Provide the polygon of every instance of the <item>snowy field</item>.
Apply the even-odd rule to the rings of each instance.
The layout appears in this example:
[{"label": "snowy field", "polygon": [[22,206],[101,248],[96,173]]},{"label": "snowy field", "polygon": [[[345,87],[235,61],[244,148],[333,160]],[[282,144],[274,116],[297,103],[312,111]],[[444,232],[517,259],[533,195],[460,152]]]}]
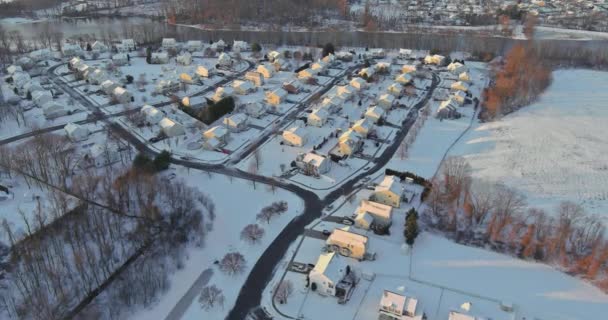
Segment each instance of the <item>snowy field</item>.
[{"label": "snowy field", "polygon": [[474,177],[507,184],[527,195],[530,205],[544,208],[551,212],[562,200],[569,200],[580,204],[591,213],[603,215],[604,221],[608,222],[608,147],[608,129],[606,125],[608,118],[608,73],[588,70],[560,70],[553,73],[553,82],[537,103],[524,108],[493,123],[479,124],[464,137],[452,152],[455,154],[464,155],[472,166]]},{"label": "snowy field", "polygon": [[[280,232],[286,224],[303,211],[303,202],[294,195],[285,191],[278,189],[274,192],[263,185],[258,184],[255,190],[250,182],[238,179],[233,179],[220,175],[209,175],[204,172],[180,168],[173,172],[185,179],[187,184],[198,188],[212,199],[216,207],[216,216],[213,226],[213,230],[206,236],[206,245],[202,248],[192,248],[188,250],[188,257],[183,268],[170,276],[171,284],[169,291],[162,295],[157,303],[128,317],[130,319],[164,319],[204,270],[210,268],[213,272],[208,284],[217,286],[223,289],[226,298],[224,308],[213,309],[208,312],[202,309],[198,301],[198,291],[189,307],[183,308],[184,314],[183,319],[223,319],[232,307],[237,297],[241,287],[254,264],[265,249]],[[265,229],[265,233],[259,244],[251,245],[240,239],[240,233],[244,226],[256,222],[256,215],[261,209],[275,201],[288,201],[289,208],[287,212],[274,219],[268,225],[264,222],[259,224]],[[234,277],[225,276],[212,262],[222,258],[224,254],[237,251],[242,253],[246,260],[246,268],[243,273]],[[236,195],[238,195],[238,201],[234,201]]]}]

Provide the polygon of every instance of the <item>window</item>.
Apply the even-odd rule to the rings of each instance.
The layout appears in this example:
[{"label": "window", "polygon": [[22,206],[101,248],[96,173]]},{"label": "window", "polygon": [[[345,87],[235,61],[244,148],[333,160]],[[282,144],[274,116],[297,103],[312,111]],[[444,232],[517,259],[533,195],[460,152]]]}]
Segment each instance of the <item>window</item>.
[{"label": "window", "polygon": [[332,283],[328,283],[328,288],[334,288],[333,284]]}]

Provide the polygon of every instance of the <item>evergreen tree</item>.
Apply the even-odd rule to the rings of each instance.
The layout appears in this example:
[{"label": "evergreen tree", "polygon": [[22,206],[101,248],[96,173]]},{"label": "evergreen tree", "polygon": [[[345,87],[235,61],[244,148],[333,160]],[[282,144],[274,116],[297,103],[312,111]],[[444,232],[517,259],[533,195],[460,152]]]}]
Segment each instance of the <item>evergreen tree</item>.
[{"label": "evergreen tree", "polygon": [[418,212],[413,208],[408,211],[406,217],[404,235],[406,239],[406,243],[410,246],[413,246],[415,240],[419,233],[418,222],[417,223],[418,217]]}]

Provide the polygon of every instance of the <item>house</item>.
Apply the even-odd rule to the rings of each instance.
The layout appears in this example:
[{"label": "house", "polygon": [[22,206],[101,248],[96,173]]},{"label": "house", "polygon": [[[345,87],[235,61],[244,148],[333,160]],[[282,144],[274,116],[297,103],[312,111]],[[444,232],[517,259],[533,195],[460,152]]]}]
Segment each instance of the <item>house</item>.
[{"label": "house", "polygon": [[302,87],[301,83],[295,79],[293,79],[283,83],[282,88],[286,90],[288,93],[293,94],[297,94],[301,91]]},{"label": "house", "polygon": [[359,260],[372,259],[373,261],[373,254],[370,253],[368,249],[368,237],[355,233],[349,231],[349,226],[342,229],[336,228],[326,240],[325,245],[327,251],[336,252],[343,256]]},{"label": "house", "polygon": [[435,54],[436,55],[427,55],[424,59],[424,63],[427,64],[439,65],[443,65],[445,58],[444,56]]},{"label": "house", "polygon": [[331,65],[335,62],[336,58],[334,54],[330,53],[329,54],[321,59],[321,61],[325,63],[327,66]]},{"label": "house", "polygon": [[329,114],[325,109],[320,108],[314,110],[308,115],[307,120],[307,124],[313,126],[318,127],[322,127],[327,121]]},{"label": "house", "polygon": [[332,96],[328,96],[322,100],[321,105],[322,108],[326,109],[329,113],[333,113],[340,109],[343,105],[344,104],[344,100],[337,96],[333,95]]},{"label": "house", "polygon": [[192,84],[194,82],[192,76],[186,73],[182,73],[179,75],[179,79],[181,83]]},{"label": "house", "polygon": [[407,74],[413,73],[416,72],[417,68],[415,65],[403,65],[401,71],[402,73]]},{"label": "house", "polygon": [[382,94],[378,99],[378,106],[382,107],[384,110],[388,110],[391,108],[395,101],[395,97],[393,95],[389,94]]},{"label": "house", "polygon": [[239,132],[243,131],[247,129],[247,115],[242,113],[238,113],[228,117],[224,118],[223,120],[223,124],[232,132]]},{"label": "house", "polygon": [[216,42],[212,43],[210,47],[213,51],[217,52],[221,52],[224,51],[225,47],[226,47],[226,43],[221,39]]},{"label": "house", "polygon": [[327,64],[324,62],[320,61],[312,64],[310,68],[311,69],[313,74],[323,74],[326,70],[327,68]]},{"label": "house", "polygon": [[259,118],[264,114],[265,114],[266,110],[265,106],[261,103],[257,102],[251,102],[253,103],[248,103],[243,106],[244,112],[251,117],[258,118]]},{"label": "house", "polygon": [[53,96],[51,92],[52,91],[44,90],[37,90],[39,91],[35,91],[31,92],[32,100],[38,107],[42,107],[43,106],[47,103],[53,100]]},{"label": "house", "polygon": [[355,132],[357,133],[364,138],[366,138],[373,127],[372,121],[366,118],[362,119],[358,119],[352,126],[351,129]]},{"label": "house", "polygon": [[175,92],[179,90],[180,86],[180,82],[177,81],[172,79],[165,79],[158,81],[155,87],[155,92],[161,94],[166,94]]},{"label": "house", "polygon": [[307,153],[299,156],[296,161],[296,165],[302,170],[305,175],[314,176],[319,176],[326,173],[330,171],[331,165],[331,161],[326,157],[313,153]]},{"label": "house", "polygon": [[108,47],[103,43],[99,41],[95,41],[91,46],[92,52],[97,53],[102,53],[108,51]]},{"label": "house", "polygon": [[300,147],[304,146],[306,144],[308,137],[308,133],[305,129],[298,126],[295,126],[283,131],[282,136],[284,142],[288,145]]},{"label": "house", "polygon": [[181,65],[187,66],[191,64],[192,62],[192,55],[188,52],[186,52],[182,54],[177,56],[176,58],[176,62]]},{"label": "house", "polygon": [[183,125],[170,119],[166,117],[165,117],[158,123],[163,133],[168,137],[174,137],[178,136],[183,135],[185,134],[185,130]]},{"label": "house", "polygon": [[164,52],[156,52],[151,54],[151,60],[150,58],[152,64],[165,64],[169,62],[169,57],[168,53]]},{"label": "house", "polygon": [[456,311],[450,311],[448,315],[448,320],[484,320],[485,318],[476,317],[469,314],[463,313]]},{"label": "house", "polygon": [[23,70],[27,70],[31,69],[34,65],[34,61],[30,58],[26,56],[22,56],[15,61],[15,64],[19,65]]},{"label": "house", "polygon": [[23,72],[23,70],[21,66],[15,65],[11,65],[5,69],[8,75],[12,75],[18,72]]},{"label": "house", "polygon": [[234,90],[235,94],[245,95],[255,91],[256,89],[251,82],[247,81],[238,80],[234,80],[232,83],[232,87]]},{"label": "house", "polygon": [[209,77],[209,72],[207,68],[203,66],[198,66],[196,69],[195,73],[197,76],[206,78]]},{"label": "house", "polygon": [[461,73],[468,71],[468,69],[466,66],[459,62],[452,62],[447,66],[447,70],[451,72],[451,73],[455,75],[459,75]]},{"label": "house", "polygon": [[277,72],[281,70],[285,70],[289,68],[290,64],[286,62],[282,59],[276,59],[271,63],[274,68],[275,71]]},{"label": "house", "polygon": [[278,88],[273,91],[269,92],[266,92],[265,97],[265,99],[268,104],[276,106],[282,103],[286,100],[288,94],[287,91],[281,88]]},{"label": "house", "polygon": [[306,69],[299,71],[297,75],[298,79],[305,80],[312,78],[315,75],[312,70],[313,69],[307,68]]},{"label": "house", "polygon": [[164,116],[163,112],[152,106],[148,105],[145,105],[141,108],[140,113],[144,116],[146,123],[153,125],[156,124],[161,121],[164,117]]},{"label": "house", "polygon": [[376,202],[384,204],[397,208],[399,208],[403,192],[399,179],[395,176],[386,175],[380,184],[376,186],[372,195],[371,199]]},{"label": "house", "polygon": [[359,91],[360,91],[366,88],[367,87],[367,83],[364,79],[356,77],[351,80],[350,83],[351,86]]},{"label": "house", "polygon": [[89,150],[88,154],[84,156],[94,165],[99,168],[116,162],[120,160],[120,156],[119,152],[115,146],[109,145],[94,144]]},{"label": "house", "polygon": [[68,61],[68,69],[76,69],[81,65],[85,63],[78,57],[74,57]]},{"label": "house", "polygon": [[273,62],[278,59],[281,59],[283,57],[281,53],[277,51],[272,51],[268,53],[267,56],[269,62]]},{"label": "house", "polygon": [[452,92],[451,98],[460,105],[463,105],[465,102],[467,94],[463,91],[457,91],[453,93]]},{"label": "house", "polygon": [[87,139],[89,135],[89,130],[85,127],[77,124],[71,123],[69,123],[64,126],[64,129],[69,139],[74,142],[86,140]]},{"label": "house", "polygon": [[222,126],[215,126],[203,133],[203,137],[207,140],[213,139],[217,139],[219,141],[223,144],[227,144],[229,137],[229,131],[226,127]]},{"label": "house", "polygon": [[471,78],[468,72],[463,72],[458,75],[458,80],[464,82],[469,83],[471,82]]},{"label": "house", "polygon": [[82,53],[82,49],[78,44],[66,43],[62,46],[61,50],[64,56],[66,57],[81,56],[83,52]]},{"label": "house", "polygon": [[28,73],[24,72],[17,72],[12,75],[13,83],[14,87],[18,89],[18,90],[23,89],[23,88],[27,83],[31,81],[31,78]]},{"label": "house", "polygon": [[228,67],[232,65],[232,59],[227,53],[223,52],[219,55],[217,62],[218,65],[224,67]]},{"label": "house", "polygon": [[21,91],[25,94],[31,94],[36,91],[44,91],[44,89],[37,80],[30,80],[24,85],[23,86]]},{"label": "house", "polygon": [[386,56],[386,53],[384,49],[380,48],[375,48],[370,50],[371,56],[374,58],[382,58]]},{"label": "house", "polygon": [[42,106],[43,111],[43,115],[44,115],[46,119],[52,119],[60,117],[65,115],[68,114],[68,110],[62,105],[54,101],[49,101],[51,102],[48,102]]},{"label": "house", "polygon": [[136,48],[136,44],[134,40],[132,39],[122,39],[121,42],[121,49],[127,52],[134,51]]},{"label": "house", "polygon": [[388,93],[396,97],[397,97],[401,96],[404,90],[404,86],[399,83],[393,83],[387,88]]},{"label": "house", "polygon": [[360,77],[368,79],[372,77],[375,73],[375,69],[371,67],[367,68],[364,68],[360,70],[358,74]]},{"label": "house", "polygon": [[263,64],[258,66],[256,70],[257,72],[261,74],[267,79],[272,77],[275,71],[274,67],[270,64],[266,63]]},{"label": "house", "polygon": [[206,139],[203,141],[202,146],[204,149],[209,150],[216,150],[222,146],[223,144],[221,141],[213,137],[212,138]]},{"label": "house", "polygon": [[345,51],[340,51],[335,53],[335,57],[339,60],[343,61],[348,62],[353,60],[353,55],[351,52]]},{"label": "house", "polygon": [[121,87],[116,87],[113,92],[113,96],[116,100],[117,101],[122,104],[126,104],[134,101],[134,99],[131,93],[125,89]]},{"label": "house", "polygon": [[186,50],[189,52],[193,52],[200,51],[204,48],[203,47],[202,41],[195,40],[191,40],[186,43]]},{"label": "house", "polygon": [[368,108],[364,115],[366,119],[367,119],[373,123],[376,124],[379,120],[383,118],[385,114],[385,110],[382,108],[377,106],[373,106],[373,107]]},{"label": "house", "polygon": [[246,72],[245,77],[245,79],[251,82],[257,87],[261,87],[264,83],[264,78],[262,74],[258,72]]},{"label": "house", "polygon": [[366,230],[370,229],[372,225],[368,223],[371,216],[372,224],[384,227],[390,227],[392,224],[392,207],[387,205],[367,200],[362,200],[359,206],[355,212],[356,216],[355,221],[355,226]]},{"label": "house", "polygon": [[403,85],[409,84],[413,79],[412,75],[408,73],[403,73],[399,75],[395,78],[395,80],[396,82]]},{"label": "house", "polygon": [[175,50],[177,47],[177,43],[175,39],[173,38],[163,38],[161,44],[162,49],[167,50]]},{"label": "house", "polygon": [[461,91],[468,92],[469,88],[469,86],[467,83],[460,81],[458,81],[451,84],[450,89],[453,91],[459,90]]},{"label": "house", "polygon": [[108,96],[109,95],[113,94],[114,90],[115,89],[119,86],[118,84],[111,80],[106,80],[101,83],[101,90],[105,92]]},{"label": "house", "polygon": [[402,294],[386,290],[384,290],[379,306],[379,313],[378,320],[422,320],[426,319],[426,315],[417,311],[418,301],[416,298],[406,296]]},{"label": "house", "polygon": [[95,70],[87,74],[87,79],[91,84],[98,85],[107,79],[107,74],[101,69],[95,69]]},{"label": "house", "polygon": [[341,154],[345,156],[349,156],[359,151],[363,143],[362,138],[358,133],[351,129],[350,129],[345,132],[339,137],[338,147]]},{"label": "house", "polygon": [[350,268],[344,259],[336,255],[335,252],[327,252],[320,255],[314,267],[309,274],[310,287],[312,291],[315,291],[321,295],[326,296],[346,296],[347,292],[339,286],[340,282],[350,273]]},{"label": "house", "polygon": [[234,96],[234,89],[231,87],[218,87],[215,92],[214,97],[213,95],[212,100],[216,102],[222,100],[223,98],[230,97]]},{"label": "house", "polygon": [[35,50],[29,53],[29,58],[33,59],[32,60],[37,62],[51,59],[52,57],[52,53],[50,49],[43,49]]},{"label": "house", "polygon": [[410,59],[410,58],[412,55],[412,51],[413,50],[409,49],[400,48],[399,51],[399,58],[404,59]]},{"label": "house", "polygon": [[82,79],[84,79],[86,73],[89,72],[90,67],[88,65],[84,64],[80,64],[76,71],[77,78]]},{"label": "house", "polygon": [[449,99],[442,102],[437,110],[436,114],[436,118],[440,119],[453,118],[458,114],[457,110],[458,106],[458,103],[452,98]]},{"label": "house", "polygon": [[250,49],[250,47],[247,42],[243,41],[234,40],[233,42],[232,49],[233,51],[238,52],[242,52],[249,51]]},{"label": "house", "polygon": [[373,67],[376,72],[383,73],[388,73],[390,72],[391,64],[387,62],[378,62]]},{"label": "house", "polygon": [[347,100],[351,98],[355,94],[356,90],[353,86],[349,85],[345,85],[343,86],[335,86],[326,94],[329,95],[334,95],[342,99],[343,100]]}]

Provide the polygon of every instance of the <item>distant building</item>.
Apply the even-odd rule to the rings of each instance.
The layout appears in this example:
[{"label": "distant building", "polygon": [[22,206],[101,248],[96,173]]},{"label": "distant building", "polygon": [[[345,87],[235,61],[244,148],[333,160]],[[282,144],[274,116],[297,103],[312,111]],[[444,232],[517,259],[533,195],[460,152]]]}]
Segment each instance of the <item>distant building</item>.
[{"label": "distant building", "polygon": [[316,109],[308,115],[307,124],[313,126],[318,127],[322,127],[327,121],[329,115],[327,111],[326,110],[321,108],[322,109]]},{"label": "distant building", "polygon": [[227,53],[223,52],[218,56],[217,64],[224,67],[230,67],[232,64],[232,59]]},{"label": "distant building", "polygon": [[177,47],[177,43],[175,39],[173,38],[163,38],[161,43],[161,47],[165,50],[175,50]]},{"label": "distant building", "polygon": [[294,146],[301,147],[305,145],[307,141],[308,135],[307,131],[305,129],[298,126],[295,126],[283,131],[282,136],[285,143],[289,145]]},{"label": "distant building", "polygon": [[352,126],[351,129],[355,132],[362,136],[364,138],[366,138],[371,130],[372,130],[373,126],[372,122],[369,119],[365,118],[364,119],[360,119],[355,122]]},{"label": "distant building", "polygon": [[163,133],[168,137],[174,137],[178,136],[183,135],[185,134],[185,130],[183,125],[175,121],[165,117],[159,123],[159,125]]},{"label": "distant building", "polygon": [[231,116],[224,118],[223,121],[224,125],[228,128],[229,131],[234,132],[238,132],[243,131],[247,129],[247,115],[246,115],[242,113],[238,113]]},{"label": "distant building", "polygon": [[186,53],[181,54],[176,57],[176,62],[181,65],[188,66],[192,63],[192,55],[188,52],[184,52]]},{"label": "distant building", "polygon": [[278,88],[273,91],[265,93],[265,99],[268,104],[276,106],[282,103],[286,100],[288,94],[287,91],[281,88]]},{"label": "distant building", "polygon": [[186,50],[189,52],[193,52],[200,51],[204,48],[203,47],[202,41],[195,40],[191,40],[186,43]]},{"label": "distant building", "polygon": [[151,63],[154,64],[167,64],[169,61],[169,57],[168,53],[164,52],[156,52],[151,54]]},{"label": "distant building", "polygon": [[146,122],[152,125],[154,125],[160,122],[164,117],[164,116],[163,112],[154,107],[149,105],[146,105],[141,108],[141,113],[144,117]]},{"label": "distant building", "polygon": [[121,49],[127,52],[134,51],[136,48],[136,44],[134,40],[132,39],[122,39],[121,42]]},{"label": "distant building", "polygon": [[400,208],[401,199],[403,194],[404,193],[398,177],[387,175],[380,184],[376,186],[371,198],[373,201],[391,206],[395,208]]},{"label": "distant building", "polygon": [[415,65],[403,65],[401,71],[404,74],[408,74],[416,72],[417,68]]},{"label": "distant building", "polygon": [[436,55],[427,55],[424,59],[424,63],[426,64],[430,64],[437,65],[439,66],[444,64],[445,58],[444,56],[435,54]]},{"label": "distant building", "polygon": [[74,142],[86,140],[87,139],[89,135],[89,130],[85,127],[77,124],[71,123],[69,123],[64,126],[64,129],[69,139]]},{"label": "distant building", "polygon": [[466,66],[459,62],[452,62],[447,66],[447,70],[451,72],[451,73],[455,75],[459,75],[461,73],[468,71],[468,69]]},{"label": "distant building", "polygon": [[426,315],[417,310],[418,304],[418,300],[412,297],[408,297],[404,295],[390,291],[384,290],[379,306],[379,315],[378,320],[422,320],[426,319]]}]

